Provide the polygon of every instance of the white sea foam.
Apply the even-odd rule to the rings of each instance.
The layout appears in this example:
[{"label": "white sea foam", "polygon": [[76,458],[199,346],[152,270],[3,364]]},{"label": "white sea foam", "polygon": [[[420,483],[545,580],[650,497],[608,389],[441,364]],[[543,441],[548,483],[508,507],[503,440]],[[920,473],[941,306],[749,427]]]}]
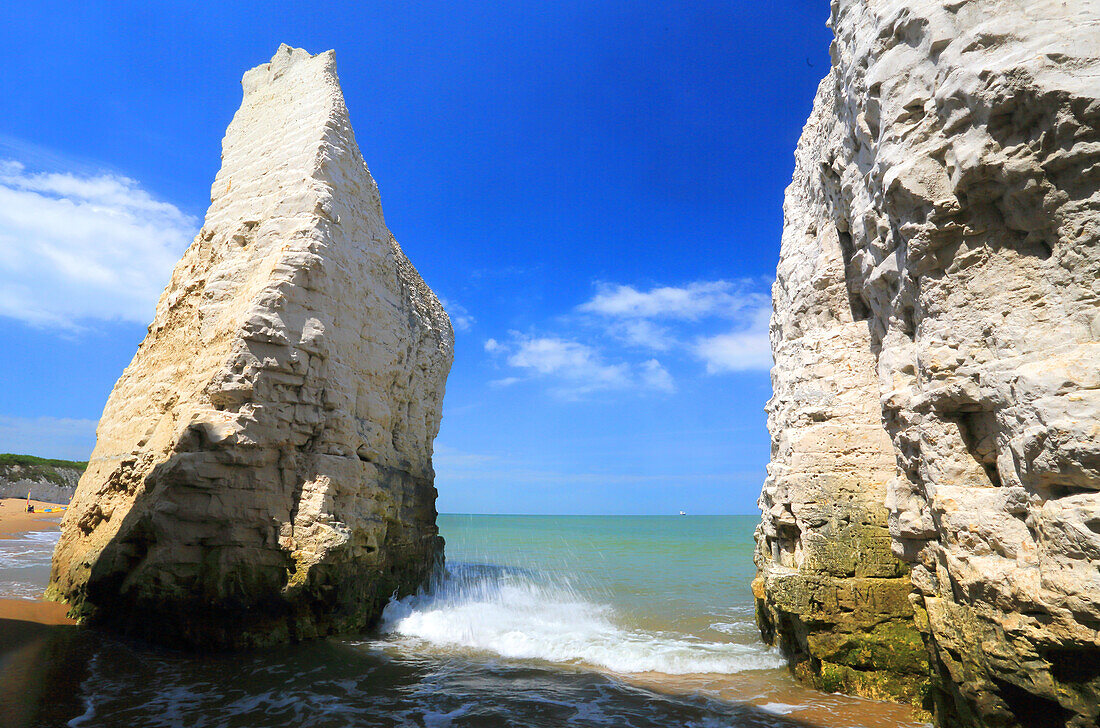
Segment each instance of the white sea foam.
[{"label": "white sea foam", "polygon": [[737,621],[739,622],[719,622],[708,625],[710,629],[723,634],[734,636],[742,635],[757,634],[758,627],[752,622]]},{"label": "white sea foam", "polygon": [[778,715],[787,715],[795,711],[807,707],[803,706],[778,702],[771,702],[755,706],[763,711]]},{"label": "white sea foam", "polygon": [[0,539],[0,568],[23,568],[37,566],[49,563],[52,556],[53,549],[60,537],[60,530],[47,529],[49,530],[34,530],[22,533],[13,538],[7,539]]},{"label": "white sea foam", "polygon": [[735,673],[747,670],[776,668],[785,664],[779,655],[759,645],[704,641],[689,635],[633,629],[623,626],[612,608],[589,600],[573,587],[530,572],[457,564],[426,593],[391,602],[383,614],[383,630],[396,637],[438,649],[469,650],[492,653],[507,658],[590,665],[619,673],[657,672],[666,674]]},{"label": "white sea foam", "polygon": [[11,581],[0,579],[0,598],[11,599],[37,600],[42,598],[45,588],[43,585],[34,583],[15,581]]}]

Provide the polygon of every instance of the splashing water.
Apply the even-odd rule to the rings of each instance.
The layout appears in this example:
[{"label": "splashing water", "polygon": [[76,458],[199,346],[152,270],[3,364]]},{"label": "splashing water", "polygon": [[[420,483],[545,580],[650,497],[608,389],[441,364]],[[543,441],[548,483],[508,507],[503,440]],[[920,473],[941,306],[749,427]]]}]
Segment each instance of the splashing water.
[{"label": "splashing water", "polygon": [[528,570],[459,563],[451,566],[425,593],[391,602],[383,615],[383,632],[419,646],[443,650],[464,650],[495,654],[507,658],[592,666],[617,673],[730,674],[748,670],[778,668],[784,664],[779,655],[761,645],[706,641],[689,634],[630,628],[611,606],[592,601],[567,580]]}]

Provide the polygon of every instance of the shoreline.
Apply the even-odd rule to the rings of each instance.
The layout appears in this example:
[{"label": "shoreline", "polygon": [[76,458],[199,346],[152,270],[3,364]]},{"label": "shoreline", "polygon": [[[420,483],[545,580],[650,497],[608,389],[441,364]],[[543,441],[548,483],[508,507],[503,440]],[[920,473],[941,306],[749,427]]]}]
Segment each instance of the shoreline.
[{"label": "shoreline", "polygon": [[[67,617],[68,605],[39,598],[27,599],[0,597],[0,665],[7,656],[39,638],[54,628],[75,625],[75,621]],[[26,512],[26,499],[16,498],[0,499],[0,539],[10,539],[27,532],[57,528],[64,511],[43,512],[45,508],[66,508],[68,505],[31,500],[37,512],[31,513]]]},{"label": "shoreline", "polygon": [[821,691],[801,685],[785,667],[772,670],[751,670],[730,674],[669,675],[660,673],[646,673],[630,674],[604,673],[623,682],[659,693],[674,696],[697,695],[775,716],[779,721],[791,720],[810,728],[847,728],[856,724],[861,728],[930,728],[930,718],[906,704]]},{"label": "shoreline", "polygon": [[[31,499],[30,503],[35,507],[35,513],[27,513],[26,508],[27,499],[23,498],[2,498],[0,502],[0,538],[11,538],[24,532],[36,530],[43,530],[58,526],[61,517],[67,508],[69,504],[53,503]],[[54,509],[50,512],[43,512],[45,508]]]},{"label": "shoreline", "polygon": [[[76,622],[67,616],[68,605],[39,598],[29,599],[2,597],[0,601],[0,711],[11,726],[29,726],[41,710],[44,698],[45,677],[60,666],[55,663],[55,652],[77,635]],[[0,539],[10,539],[24,533],[57,528],[63,511],[41,512],[42,508],[59,508],[65,505],[32,500],[36,513],[26,513],[26,499],[7,498],[0,500]]]}]

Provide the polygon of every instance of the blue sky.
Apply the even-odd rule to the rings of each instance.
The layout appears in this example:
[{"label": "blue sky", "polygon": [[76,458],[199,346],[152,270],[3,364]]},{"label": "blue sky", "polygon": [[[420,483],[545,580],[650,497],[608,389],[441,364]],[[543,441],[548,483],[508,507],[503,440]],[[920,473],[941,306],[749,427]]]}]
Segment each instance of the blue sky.
[{"label": "blue sky", "polygon": [[448,512],[605,513],[753,513],[769,452],[763,407],[770,393],[766,321],[782,223],[782,194],[793,170],[793,150],[819,80],[828,70],[827,2],[608,3],[588,1],[544,3],[216,3],[196,12],[178,4],[34,3],[6,9],[0,89],[0,331],[6,344],[0,363],[0,450],[86,459],[106,396],[141,340],[172,266],[201,224],[219,161],[221,137],[241,99],[240,76],[286,43],[316,52],[333,48],[357,139],[379,185],[388,225],[457,324],[456,354],[435,454],[440,511]]}]

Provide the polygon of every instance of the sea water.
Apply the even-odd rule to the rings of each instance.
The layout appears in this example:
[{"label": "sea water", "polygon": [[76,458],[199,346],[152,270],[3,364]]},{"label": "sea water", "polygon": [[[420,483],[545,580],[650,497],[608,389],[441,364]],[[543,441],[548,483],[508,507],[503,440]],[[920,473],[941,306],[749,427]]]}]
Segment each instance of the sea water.
[{"label": "sea water", "polygon": [[749,589],[752,573],[752,517],[586,517],[441,515],[440,528],[448,542],[448,569],[426,593],[391,603],[383,615],[383,630],[395,644],[429,653],[463,653],[582,666],[620,673],[706,674],[780,668],[785,664],[777,652],[765,648],[753,623],[753,606]]},{"label": "sea water", "polygon": [[[389,603],[378,630],[358,637],[327,640],[229,656],[192,656],[85,632],[53,651],[54,669],[44,670],[45,692],[53,696],[40,725],[241,726],[469,726],[780,727],[809,726],[881,728],[919,726],[904,708],[802,689],[787,675],[781,655],[761,642],[753,621],[751,583],[754,516],[603,517],[440,515],[439,527],[447,542],[445,569],[424,592]],[[0,545],[0,566],[7,550],[30,563],[47,559],[52,539],[32,534]],[[12,572],[0,572],[0,596],[28,596],[26,574],[5,582]]]},{"label": "sea water", "polygon": [[0,538],[0,598],[36,599],[41,595],[48,581],[52,552],[60,536],[60,531],[56,528],[24,532],[13,538]]}]

